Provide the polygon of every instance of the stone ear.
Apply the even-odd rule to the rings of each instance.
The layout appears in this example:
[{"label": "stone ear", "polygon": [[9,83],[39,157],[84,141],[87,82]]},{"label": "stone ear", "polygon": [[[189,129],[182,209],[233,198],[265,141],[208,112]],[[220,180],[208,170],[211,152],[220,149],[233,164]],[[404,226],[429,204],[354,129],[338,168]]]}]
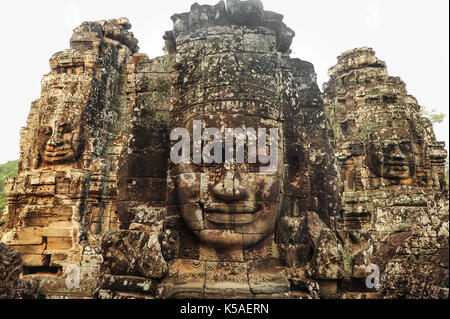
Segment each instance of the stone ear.
[{"label": "stone ear", "polygon": [[85,131],[82,126],[81,126],[79,130],[74,130],[73,133],[72,142],[74,149],[74,160],[77,161],[80,157],[84,150],[86,137],[85,135]]},{"label": "stone ear", "polygon": [[383,159],[383,154],[380,143],[380,138],[378,132],[371,132],[369,135],[369,140],[368,145],[366,149],[366,155],[369,160],[369,168],[375,175],[380,177],[382,175]]},{"label": "stone ear", "polygon": [[42,162],[42,158],[39,149],[39,144],[37,144],[35,148],[35,152],[36,156],[34,157],[32,161],[33,161],[32,165],[34,169],[38,169],[41,166]]},{"label": "stone ear", "polygon": [[369,139],[371,143],[375,143],[376,142],[378,144],[380,140],[380,136],[379,136],[378,132],[370,132],[369,137]]},{"label": "stone ear", "polygon": [[378,132],[372,132],[369,134],[369,138],[368,149],[369,154],[376,154],[378,153],[382,155],[381,141]]}]

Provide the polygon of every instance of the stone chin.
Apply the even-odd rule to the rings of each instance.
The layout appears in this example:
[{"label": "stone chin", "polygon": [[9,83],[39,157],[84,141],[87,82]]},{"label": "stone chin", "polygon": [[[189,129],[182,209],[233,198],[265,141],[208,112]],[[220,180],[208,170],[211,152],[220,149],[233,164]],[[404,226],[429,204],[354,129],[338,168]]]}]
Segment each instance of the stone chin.
[{"label": "stone chin", "polygon": [[242,234],[239,234],[231,230],[204,230],[196,233],[200,240],[209,246],[215,248],[220,248],[224,249],[229,248],[238,247],[243,245],[243,238]]}]

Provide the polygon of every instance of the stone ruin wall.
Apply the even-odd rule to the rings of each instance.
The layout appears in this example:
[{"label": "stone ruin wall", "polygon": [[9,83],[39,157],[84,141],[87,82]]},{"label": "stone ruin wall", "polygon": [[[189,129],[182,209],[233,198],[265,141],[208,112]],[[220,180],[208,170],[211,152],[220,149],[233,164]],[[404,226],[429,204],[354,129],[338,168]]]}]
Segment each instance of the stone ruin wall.
[{"label": "stone ruin wall", "polygon": [[[26,127],[21,130],[21,154],[17,178],[6,187],[8,202],[3,216],[6,221],[2,240],[22,254],[24,273],[32,275],[42,273],[62,275],[70,264],[81,265],[81,277],[94,281],[101,261],[100,244],[104,231],[120,227],[116,210],[118,163],[128,132],[127,124],[118,125],[128,108],[127,93],[127,67],[132,55],[138,51],[137,41],[128,30],[131,26],[126,19],[95,22],[86,22],[75,30],[70,43],[70,49],[55,54],[50,60],[51,72],[42,79],[41,98],[32,104]],[[41,294],[64,294],[65,281],[54,276],[41,276],[39,289]],[[87,291],[77,292],[83,294],[92,294],[88,285]]]},{"label": "stone ruin wall", "polygon": [[[173,15],[174,29],[165,33],[165,55],[154,59],[138,52],[137,41],[129,30],[131,26],[126,19],[84,23],[74,31],[70,49],[56,54],[50,61],[52,71],[43,79],[41,98],[33,103],[26,127],[21,131],[21,155],[18,177],[7,186],[8,203],[5,211],[2,242],[22,253],[23,277],[16,262],[11,262],[14,275],[0,282],[7,296],[59,298],[230,298],[357,298],[404,297],[404,272],[409,273],[406,286],[414,297],[435,298],[448,296],[448,194],[442,194],[444,153],[442,143],[436,142],[430,123],[419,117],[417,100],[407,95],[404,83],[399,79],[388,76],[385,64],[374,56],[373,50],[362,48],[342,54],[321,97],[312,63],[289,57],[289,47],[295,34],[282,21],[282,15],[264,10],[261,1],[229,1],[212,6],[192,5],[190,12]],[[206,244],[202,232],[213,226],[190,218],[214,200],[214,194],[208,191],[222,175],[205,165],[191,168],[173,166],[169,159],[171,129],[188,126],[191,119],[200,119],[212,126],[225,124],[279,127],[283,136],[279,151],[282,159],[275,180],[280,180],[279,190],[259,204],[276,212],[273,226],[262,232],[243,232],[243,243],[226,250]],[[374,149],[370,134],[388,126],[412,132],[411,177],[391,178],[374,155],[384,153]],[[392,284],[375,291],[365,288],[366,268],[371,263],[378,264],[385,275],[381,280]],[[65,280],[73,264],[81,267],[81,289],[67,289]],[[254,178],[254,167],[239,167],[240,174]],[[257,235],[264,238],[253,245],[245,244]],[[258,193],[258,188],[249,184],[247,188]],[[225,242],[233,240],[234,236],[224,235]],[[16,256],[9,249],[5,256]],[[377,168],[371,169],[371,160]]]},{"label": "stone ruin wall", "polygon": [[[203,196],[207,188],[213,188],[215,179],[221,179],[220,174],[204,166],[191,168],[169,167],[170,181],[175,184],[175,200],[172,204],[175,210],[166,219],[164,248],[165,258],[170,261],[168,278],[161,285],[163,295],[172,297],[178,293],[176,282],[185,276],[186,268],[198,268],[193,270],[201,288],[192,297],[226,297],[239,296],[245,298],[275,296],[281,298],[309,294],[308,281],[302,272],[309,263],[314,246],[311,241],[308,224],[314,220],[323,223],[325,229],[333,226],[335,205],[338,201],[333,197],[336,178],[330,147],[328,143],[323,108],[314,70],[310,63],[289,57],[289,49],[294,33],[283,24],[281,15],[261,10],[263,5],[234,2],[229,2],[226,10],[223,2],[213,7],[194,5],[189,13],[174,16],[174,29],[172,33],[176,50],[175,76],[173,90],[172,128],[185,127],[193,118],[204,119],[206,127],[217,127],[264,126],[279,127],[284,136],[279,173],[284,176],[280,191],[268,199],[259,199],[262,206],[271,207],[270,201],[277,203],[272,209],[280,211],[275,232],[271,229],[263,240],[256,245],[248,245],[246,241],[252,241],[252,230],[243,235],[243,242],[225,254],[209,247],[191,235],[182,220],[201,237],[203,232],[207,232],[210,225],[192,224],[184,217],[186,207],[197,206],[199,201],[208,206],[217,194]],[[255,167],[239,167],[240,174],[258,184],[261,176],[254,176]],[[198,192],[192,196],[188,191],[194,187],[183,184],[186,174],[195,174]],[[289,279],[295,280],[296,276],[302,276],[298,281],[303,285],[303,291],[289,288]],[[264,287],[263,279],[272,282],[272,287]],[[266,258],[270,260],[267,265],[256,261]],[[315,185],[328,185],[318,189]],[[315,145],[311,150],[307,147],[311,144]],[[245,188],[251,189],[253,185],[249,184]],[[273,274],[266,270],[273,268]],[[224,295],[225,288],[230,294]],[[179,240],[178,249],[174,246]],[[239,181],[245,185],[245,179]],[[286,274],[282,267],[287,267]]]},{"label": "stone ruin wall", "polygon": [[348,51],[338,57],[338,63],[329,70],[330,81],[324,84],[323,97],[330,125],[334,133],[332,141],[340,168],[340,187],[343,192],[343,206],[338,223],[339,229],[357,234],[370,249],[363,257],[379,267],[383,275],[381,291],[387,296],[396,298],[409,297],[435,297],[448,295],[448,190],[444,180],[445,160],[447,156],[444,143],[436,141],[431,122],[420,115],[420,107],[416,99],[407,93],[406,85],[400,78],[389,76],[385,62],[378,59],[373,49],[364,47]]}]

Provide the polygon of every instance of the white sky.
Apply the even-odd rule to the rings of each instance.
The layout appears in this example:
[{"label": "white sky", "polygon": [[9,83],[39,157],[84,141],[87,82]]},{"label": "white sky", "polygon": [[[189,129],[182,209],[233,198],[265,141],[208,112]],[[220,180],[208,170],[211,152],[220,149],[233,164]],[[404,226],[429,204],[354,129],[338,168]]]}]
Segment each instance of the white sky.
[{"label": "white sky", "polygon": [[[445,123],[434,126],[438,140],[449,142],[448,133],[449,123],[449,0],[317,0],[311,1],[289,0],[263,0],[266,9],[283,14],[285,23],[297,33],[292,46],[293,56],[313,63],[317,72],[319,87],[328,80],[327,70],[337,62],[336,57],[346,50],[364,46],[374,47],[378,57],[387,62],[390,75],[399,76],[406,82],[409,94],[414,95],[422,105],[446,114]],[[89,1],[43,0],[37,1],[9,0],[0,2],[0,24],[1,36],[0,59],[1,67],[0,88],[0,163],[19,158],[19,128],[25,125],[31,102],[39,98],[41,77],[50,71],[48,61],[53,54],[68,48],[73,29],[83,21],[93,21],[113,18],[128,17],[133,26],[132,31],[139,40],[140,52],[147,53],[151,57],[162,55],[164,31],[172,29],[170,15],[188,11],[194,1],[188,0],[145,1],[129,0]],[[215,4],[219,0],[202,0],[199,4]]]}]

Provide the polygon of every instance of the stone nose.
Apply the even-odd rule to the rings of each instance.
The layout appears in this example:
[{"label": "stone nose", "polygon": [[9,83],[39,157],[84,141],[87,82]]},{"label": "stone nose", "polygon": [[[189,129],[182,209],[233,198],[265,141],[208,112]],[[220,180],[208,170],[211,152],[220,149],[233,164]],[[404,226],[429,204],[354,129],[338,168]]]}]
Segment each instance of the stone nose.
[{"label": "stone nose", "polygon": [[248,191],[241,185],[241,181],[239,175],[234,172],[227,172],[222,180],[219,181],[212,189],[212,193],[215,198],[228,203],[243,201],[248,200]]},{"label": "stone nose", "polygon": [[393,160],[396,160],[401,161],[406,159],[405,155],[402,152],[399,147],[400,146],[396,146],[396,147],[393,152],[391,156]]},{"label": "stone nose", "polygon": [[56,131],[57,132],[53,132],[52,136],[50,138],[47,142],[47,146],[51,147],[55,147],[59,146],[64,143],[63,142],[61,137],[59,133]]}]

